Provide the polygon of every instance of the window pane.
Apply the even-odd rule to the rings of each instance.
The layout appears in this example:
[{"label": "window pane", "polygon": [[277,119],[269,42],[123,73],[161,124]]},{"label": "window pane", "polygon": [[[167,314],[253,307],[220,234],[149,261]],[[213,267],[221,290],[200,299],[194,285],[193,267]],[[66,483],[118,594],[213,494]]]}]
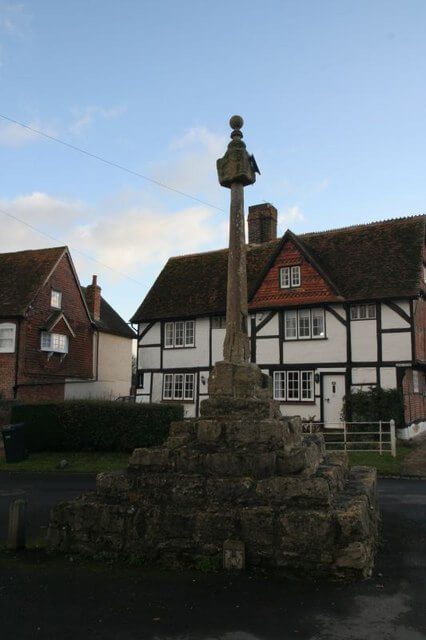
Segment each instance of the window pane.
[{"label": "window pane", "polygon": [[291,268],[291,286],[293,287],[300,286],[301,279],[300,274],[300,266],[296,266]]},{"label": "window pane", "polygon": [[51,294],[51,306],[57,308],[61,308],[61,292],[52,289]]},{"label": "window pane", "polygon": [[368,318],[373,319],[376,317],[376,305],[374,304],[369,304],[368,307]]},{"label": "window pane", "polygon": [[358,306],[354,305],[351,308],[351,319],[358,319]]},{"label": "window pane", "polygon": [[325,337],[324,322],[324,309],[312,309],[312,337]]},{"label": "window pane", "polygon": [[359,305],[359,318],[361,319],[365,319],[367,316],[366,310],[366,306],[364,303],[363,305]]},{"label": "window pane", "polygon": [[6,353],[12,353],[14,350],[15,344],[14,346],[15,338],[15,326],[4,326],[4,324],[2,328],[0,325],[0,351]]},{"label": "window pane", "polygon": [[286,311],[285,314],[285,339],[297,339],[297,311]]},{"label": "window pane", "polygon": [[226,325],[226,317],[224,316],[216,316],[212,318],[212,328],[215,329],[220,329],[225,327]]},{"label": "window pane", "polygon": [[299,371],[287,371],[287,400],[299,400]]},{"label": "window pane", "polygon": [[277,371],[279,372],[274,372],[273,376],[274,386],[274,399],[279,400],[285,400],[285,372],[281,372]]},{"label": "window pane", "polygon": [[314,400],[313,377],[313,371],[301,371],[301,400]]},{"label": "window pane", "polygon": [[175,323],[169,322],[168,321],[165,325],[165,347],[173,347],[174,324]]},{"label": "window pane", "polygon": [[45,349],[51,348],[51,334],[44,332],[41,335],[41,346],[44,350]]},{"label": "window pane", "polygon": [[191,400],[193,400],[194,396],[194,374],[185,374],[185,382],[184,399]]},{"label": "window pane", "polygon": [[184,374],[175,374],[174,379],[174,399],[183,399]]},{"label": "window pane", "polygon": [[310,338],[310,310],[302,310],[298,312],[299,326],[299,338]]},{"label": "window pane", "polygon": [[182,321],[180,321],[175,323],[175,345],[176,347],[180,347],[184,346],[184,327],[185,323]]},{"label": "window pane", "polygon": [[163,398],[166,399],[172,399],[173,395],[173,375],[171,374],[164,374],[163,389]]},{"label": "window pane", "polygon": [[192,321],[186,321],[185,324],[185,346],[194,346],[194,333],[195,325],[194,321],[190,320]]},{"label": "window pane", "polygon": [[289,288],[290,286],[290,269],[289,267],[285,267],[280,269],[280,284],[281,288]]}]

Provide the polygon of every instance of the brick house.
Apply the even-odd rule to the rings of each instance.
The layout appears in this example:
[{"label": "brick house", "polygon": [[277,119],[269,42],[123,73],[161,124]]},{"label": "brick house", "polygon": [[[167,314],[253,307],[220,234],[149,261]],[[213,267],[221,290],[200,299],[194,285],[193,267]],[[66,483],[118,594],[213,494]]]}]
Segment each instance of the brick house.
[{"label": "brick house", "polygon": [[[0,254],[0,397],[27,402],[36,402],[65,399],[67,387],[75,381],[85,384],[86,396],[92,395],[91,389],[96,381],[94,371],[95,354],[94,345],[98,343],[97,334],[101,331],[109,331],[110,313],[105,325],[101,327],[101,319],[92,318],[90,291],[86,301],[67,246]],[[127,334],[126,341],[130,345],[134,334],[120,317]],[[129,384],[130,388],[131,352],[130,346],[129,364]],[[104,308],[110,309],[104,300]]]},{"label": "brick house", "polygon": [[[250,323],[251,360],[272,377],[274,398],[282,404],[282,412],[329,423],[340,421],[345,393],[352,389],[363,389],[379,385],[383,388],[402,388],[405,396],[405,416],[407,425],[423,423],[426,419],[424,368],[426,363],[425,342],[426,321],[424,296],[425,216],[416,216],[320,232],[297,235],[288,230],[281,238],[276,238],[277,210],[267,203],[249,208],[247,259]],[[138,383],[136,400],[143,402],[158,401],[183,402],[187,415],[198,415],[200,400],[207,397],[207,380],[213,364],[222,358],[226,301],[227,249],[170,258],[132,319],[138,326]]]}]

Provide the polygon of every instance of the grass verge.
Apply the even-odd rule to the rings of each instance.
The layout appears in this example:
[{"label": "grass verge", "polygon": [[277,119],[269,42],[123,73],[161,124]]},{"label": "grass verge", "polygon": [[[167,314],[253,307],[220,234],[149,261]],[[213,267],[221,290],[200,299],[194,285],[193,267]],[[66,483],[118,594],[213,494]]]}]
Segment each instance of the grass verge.
[{"label": "grass verge", "polygon": [[389,454],[380,455],[376,452],[349,452],[349,459],[351,466],[372,466],[377,468],[378,474],[382,476],[391,475],[400,475],[401,471],[401,465],[405,457],[413,449],[403,445],[398,445],[395,459]]},{"label": "grass verge", "polygon": [[[105,471],[113,471],[125,469],[128,463],[129,454],[123,453],[71,452],[43,452],[41,453],[32,453],[26,460],[15,463],[6,463],[5,459],[0,459],[0,471],[54,472],[66,474],[69,473],[97,473]],[[68,465],[63,468],[58,468],[59,463],[63,460],[68,460]]]}]

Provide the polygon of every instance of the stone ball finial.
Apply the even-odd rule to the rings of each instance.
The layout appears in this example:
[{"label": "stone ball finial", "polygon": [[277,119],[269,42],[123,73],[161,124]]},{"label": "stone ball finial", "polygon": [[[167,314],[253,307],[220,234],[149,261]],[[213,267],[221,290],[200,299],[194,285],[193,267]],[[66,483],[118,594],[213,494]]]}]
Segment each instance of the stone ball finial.
[{"label": "stone ball finial", "polygon": [[235,129],[239,130],[243,127],[244,123],[243,118],[238,115],[234,115],[230,118],[229,123],[231,128],[235,130]]}]

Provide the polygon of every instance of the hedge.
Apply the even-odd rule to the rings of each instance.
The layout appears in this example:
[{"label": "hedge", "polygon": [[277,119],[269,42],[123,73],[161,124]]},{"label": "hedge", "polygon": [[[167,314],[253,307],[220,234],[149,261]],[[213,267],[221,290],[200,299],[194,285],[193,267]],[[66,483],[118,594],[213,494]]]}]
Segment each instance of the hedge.
[{"label": "hedge", "polygon": [[376,387],[372,387],[368,390],[364,391],[355,391],[345,396],[344,401],[344,412],[345,419],[349,421],[360,422],[387,421],[394,419],[397,427],[404,427],[404,403],[402,391],[397,389],[383,389]]},{"label": "hedge", "polygon": [[12,423],[25,423],[26,448],[31,452],[50,451],[107,451],[130,452],[136,447],[148,447],[161,444],[168,435],[171,421],[183,419],[183,407],[179,405],[131,403],[111,401],[81,400],[69,400],[57,403],[34,404],[23,404],[12,407]]}]

